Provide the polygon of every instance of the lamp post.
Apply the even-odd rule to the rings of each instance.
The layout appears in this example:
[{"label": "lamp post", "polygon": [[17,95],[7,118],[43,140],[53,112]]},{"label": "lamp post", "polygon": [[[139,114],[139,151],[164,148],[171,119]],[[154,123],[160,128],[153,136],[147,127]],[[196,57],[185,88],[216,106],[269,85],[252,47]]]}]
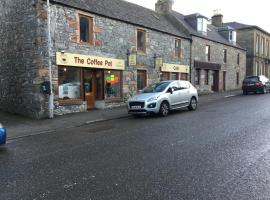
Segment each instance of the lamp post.
[{"label": "lamp post", "polygon": [[51,52],[51,36],[50,23],[51,25],[50,16],[50,2],[51,1],[47,0],[47,33],[48,45],[48,59],[49,77],[50,86],[49,99],[48,105],[49,111],[49,117],[51,120],[54,116],[53,115],[53,101],[54,95],[53,97],[52,80],[52,69]]}]

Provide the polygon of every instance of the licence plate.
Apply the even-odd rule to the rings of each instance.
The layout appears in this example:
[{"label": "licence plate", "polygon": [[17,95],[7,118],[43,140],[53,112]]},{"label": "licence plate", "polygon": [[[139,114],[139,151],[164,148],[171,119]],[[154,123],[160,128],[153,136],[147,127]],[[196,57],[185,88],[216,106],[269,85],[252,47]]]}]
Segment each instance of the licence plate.
[{"label": "licence plate", "polygon": [[246,84],[249,86],[254,86],[256,84]]},{"label": "licence plate", "polygon": [[142,107],[140,106],[133,106],[130,108],[135,109],[140,109]]}]

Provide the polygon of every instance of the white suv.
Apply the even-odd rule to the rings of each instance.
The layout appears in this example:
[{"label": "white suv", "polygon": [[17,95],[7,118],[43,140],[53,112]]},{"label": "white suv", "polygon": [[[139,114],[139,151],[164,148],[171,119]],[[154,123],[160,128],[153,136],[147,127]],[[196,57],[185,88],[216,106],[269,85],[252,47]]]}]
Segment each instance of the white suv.
[{"label": "white suv", "polygon": [[145,88],[138,94],[128,100],[128,113],[134,115],[144,115],[149,113],[160,114],[163,116],[167,116],[170,110],[173,110],[186,107],[190,110],[196,110],[198,101],[198,94],[196,89],[191,83],[187,81],[176,80],[171,80],[167,81],[163,81],[149,86]]}]

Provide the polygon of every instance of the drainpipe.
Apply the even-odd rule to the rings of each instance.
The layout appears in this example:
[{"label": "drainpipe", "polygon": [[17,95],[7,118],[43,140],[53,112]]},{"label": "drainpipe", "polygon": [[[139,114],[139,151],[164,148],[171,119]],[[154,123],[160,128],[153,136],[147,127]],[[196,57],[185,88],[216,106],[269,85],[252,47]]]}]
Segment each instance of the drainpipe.
[{"label": "drainpipe", "polygon": [[53,112],[53,100],[54,98],[52,86],[52,69],[51,52],[51,32],[50,27],[51,23],[50,14],[50,4],[49,0],[47,0],[47,29],[48,49],[48,60],[49,74],[50,90],[48,106],[49,108],[49,118],[52,119],[54,117]]},{"label": "drainpipe", "polygon": [[190,78],[189,76],[190,80],[190,84],[191,82],[193,85],[192,80],[192,42],[193,42],[191,37],[190,44]]}]

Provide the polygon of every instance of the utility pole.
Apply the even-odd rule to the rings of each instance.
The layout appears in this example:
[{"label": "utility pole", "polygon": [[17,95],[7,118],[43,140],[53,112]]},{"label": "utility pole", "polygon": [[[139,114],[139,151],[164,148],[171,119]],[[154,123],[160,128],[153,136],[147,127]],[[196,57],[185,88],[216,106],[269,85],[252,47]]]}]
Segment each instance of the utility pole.
[{"label": "utility pole", "polygon": [[48,50],[48,60],[49,74],[50,90],[48,106],[49,110],[49,117],[51,120],[54,116],[53,111],[54,110],[53,105],[53,100],[54,98],[52,84],[52,69],[51,52],[51,31],[50,24],[51,26],[50,11],[50,2],[51,1],[47,0],[47,23],[48,29],[47,27]]}]

